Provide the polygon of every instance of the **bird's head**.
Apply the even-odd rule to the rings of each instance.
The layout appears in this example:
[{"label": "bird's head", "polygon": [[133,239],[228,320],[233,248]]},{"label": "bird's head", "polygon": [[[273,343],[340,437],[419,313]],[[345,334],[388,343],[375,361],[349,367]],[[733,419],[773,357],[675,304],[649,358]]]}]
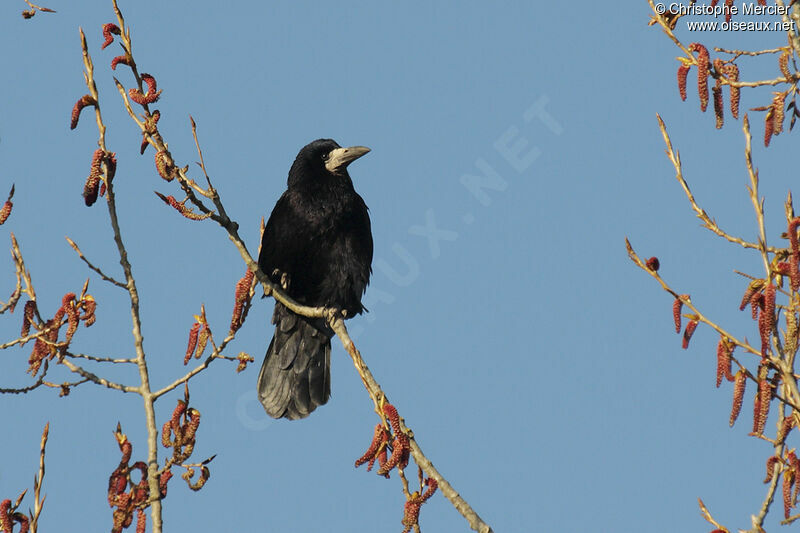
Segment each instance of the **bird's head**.
[{"label": "bird's head", "polygon": [[289,172],[289,187],[309,179],[319,179],[341,177],[349,179],[346,167],[355,160],[369,152],[369,148],[361,146],[342,147],[332,139],[318,139],[303,147],[298,154]]}]

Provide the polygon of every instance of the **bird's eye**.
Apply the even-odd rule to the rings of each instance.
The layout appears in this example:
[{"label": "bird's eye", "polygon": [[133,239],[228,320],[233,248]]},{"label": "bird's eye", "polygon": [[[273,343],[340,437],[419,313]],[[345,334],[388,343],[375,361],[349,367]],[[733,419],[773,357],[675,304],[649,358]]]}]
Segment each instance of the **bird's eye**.
[{"label": "bird's eye", "polygon": [[327,162],[329,158],[330,154],[331,153],[326,153],[322,155],[322,160],[325,162]]}]

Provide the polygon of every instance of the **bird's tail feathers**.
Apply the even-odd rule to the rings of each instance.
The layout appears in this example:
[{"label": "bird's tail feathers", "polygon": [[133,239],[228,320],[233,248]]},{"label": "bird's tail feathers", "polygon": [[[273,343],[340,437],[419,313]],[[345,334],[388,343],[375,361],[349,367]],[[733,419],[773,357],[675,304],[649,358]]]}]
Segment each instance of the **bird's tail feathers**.
[{"label": "bird's tail feathers", "polygon": [[267,351],[258,379],[258,389],[259,399],[269,415],[274,418],[284,417],[293,420],[307,417],[317,406],[325,404],[330,396],[330,357],[331,345],[330,340],[332,333],[326,325],[318,320],[310,320],[293,313],[280,303],[276,303],[273,320],[276,326],[275,333]]}]

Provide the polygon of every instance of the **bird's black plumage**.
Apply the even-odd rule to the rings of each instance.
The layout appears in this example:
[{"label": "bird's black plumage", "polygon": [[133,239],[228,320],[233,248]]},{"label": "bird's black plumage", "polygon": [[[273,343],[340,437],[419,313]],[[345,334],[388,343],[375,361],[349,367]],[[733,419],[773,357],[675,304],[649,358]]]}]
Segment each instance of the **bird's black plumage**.
[{"label": "bird's black plumage", "polygon": [[[301,149],[289,172],[287,189],[277,202],[265,227],[259,259],[259,267],[274,282],[283,285],[289,296],[305,305],[333,307],[343,310],[348,318],[363,312],[361,298],[370,279],[373,244],[367,206],[355,190],[347,170],[348,164],[370,150],[363,147],[342,148],[332,139],[319,139]],[[326,403],[330,395],[330,356],[332,332],[324,319],[309,319],[297,315],[276,301],[272,320],[276,327],[259,374],[258,383],[259,398],[267,413],[274,418],[305,418],[318,406]]]}]

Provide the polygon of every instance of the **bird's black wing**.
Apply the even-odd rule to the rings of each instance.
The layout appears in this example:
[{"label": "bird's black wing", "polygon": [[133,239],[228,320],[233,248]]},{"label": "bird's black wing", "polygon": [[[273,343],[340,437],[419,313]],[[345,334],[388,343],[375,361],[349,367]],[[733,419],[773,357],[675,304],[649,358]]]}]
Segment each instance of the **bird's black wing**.
[{"label": "bird's black wing", "polygon": [[288,190],[278,200],[268,220],[263,233],[258,263],[264,273],[275,283],[280,283],[281,273],[289,273],[293,271],[297,256],[302,254],[302,244],[306,238],[303,234],[304,228],[300,217],[291,200],[291,194]]}]

